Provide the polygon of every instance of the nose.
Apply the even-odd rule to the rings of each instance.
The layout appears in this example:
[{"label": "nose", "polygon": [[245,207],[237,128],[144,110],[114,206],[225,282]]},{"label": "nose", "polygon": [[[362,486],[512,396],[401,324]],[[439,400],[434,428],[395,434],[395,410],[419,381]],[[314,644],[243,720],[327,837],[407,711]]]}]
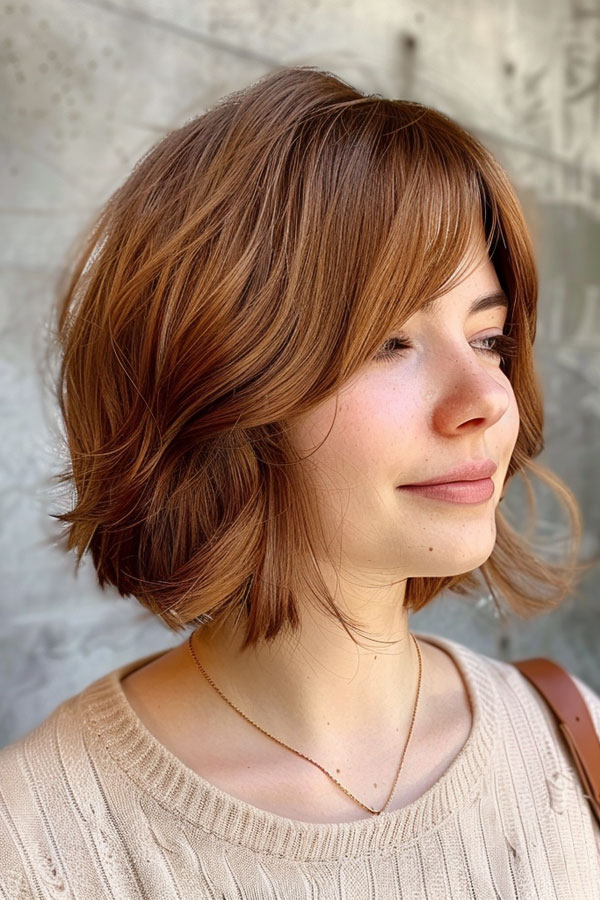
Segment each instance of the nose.
[{"label": "nose", "polygon": [[471,429],[487,429],[496,423],[506,412],[510,403],[510,391],[498,365],[492,362],[487,363],[460,355],[453,366],[445,366],[438,374],[438,387],[433,404],[433,424],[436,430],[448,434],[462,433]]}]

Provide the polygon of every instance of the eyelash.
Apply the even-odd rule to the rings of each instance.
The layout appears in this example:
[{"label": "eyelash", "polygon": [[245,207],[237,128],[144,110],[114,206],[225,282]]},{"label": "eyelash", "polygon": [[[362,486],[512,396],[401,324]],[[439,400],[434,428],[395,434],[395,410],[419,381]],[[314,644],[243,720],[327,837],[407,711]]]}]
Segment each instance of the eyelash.
[{"label": "eyelash", "polygon": [[[481,352],[490,356],[499,357],[502,365],[510,357],[514,357],[517,355],[518,343],[517,339],[505,334],[493,335],[477,339],[474,343],[482,341],[495,341],[494,349],[482,347],[476,348]],[[391,338],[383,345],[384,347],[395,342],[402,346],[395,350],[382,350],[377,354],[376,359],[380,361],[392,361],[400,355],[407,349],[411,349],[412,345],[408,340],[399,338]]]}]

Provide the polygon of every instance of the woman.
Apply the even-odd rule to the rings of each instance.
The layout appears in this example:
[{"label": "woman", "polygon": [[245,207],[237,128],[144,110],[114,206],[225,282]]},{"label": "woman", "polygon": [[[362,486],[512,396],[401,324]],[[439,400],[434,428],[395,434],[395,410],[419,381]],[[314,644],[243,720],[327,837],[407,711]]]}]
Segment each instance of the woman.
[{"label": "woman", "polygon": [[[67,548],[91,552],[99,581],[136,598],[175,632],[194,626],[182,644],[120,666],[60,705],[41,725],[0,753],[0,885],[9,897],[146,898],[598,898],[600,837],[562,737],[543,699],[515,668],[448,639],[410,633],[407,618],[446,589],[462,594],[484,587],[525,619],[557,607],[575,584],[581,521],[575,498],[557,477],[532,461],[542,448],[542,399],[533,364],[537,292],[536,268],[524,217],[506,174],[483,146],[446,116],[419,104],[362,94],[330,73],[299,67],[278,69],[166,136],[144,157],[102,210],[64,289],[57,325],[63,358],[58,393],[73,466],[59,477],[76,485],[77,504],[58,518],[67,524]],[[497,508],[508,482],[516,472],[540,476],[565,503],[574,527],[573,558],[561,565],[540,559]],[[577,678],[599,732],[600,698]]]}]

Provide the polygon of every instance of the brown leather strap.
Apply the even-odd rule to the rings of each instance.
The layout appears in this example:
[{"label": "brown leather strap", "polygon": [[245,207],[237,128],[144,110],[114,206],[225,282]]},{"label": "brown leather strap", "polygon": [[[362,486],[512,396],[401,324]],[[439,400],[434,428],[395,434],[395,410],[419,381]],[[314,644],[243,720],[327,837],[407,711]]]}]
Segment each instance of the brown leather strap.
[{"label": "brown leather strap", "polygon": [[600,739],[597,734],[588,708],[577,686],[567,671],[554,661],[544,658],[531,658],[511,663],[528,679],[545,699],[558,719],[559,727],[573,756],[575,764],[584,788],[584,792],[599,823],[600,823]]}]

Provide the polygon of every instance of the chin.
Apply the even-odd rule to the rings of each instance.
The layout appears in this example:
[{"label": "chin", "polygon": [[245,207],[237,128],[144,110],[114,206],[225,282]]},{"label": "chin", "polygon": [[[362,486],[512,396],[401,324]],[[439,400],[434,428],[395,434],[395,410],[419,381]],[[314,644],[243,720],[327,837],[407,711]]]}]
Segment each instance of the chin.
[{"label": "chin", "polygon": [[424,570],[419,577],[451,577],[468,573],[476,569],[485,563],[491,555],[495,545],[495,541],[490,541],[478,554],[465,554],[457,559],[456,547],[453,555],[451,551],[436,554],[436,548],[434,542],[430,545],[434,549],[428,554]]}]

